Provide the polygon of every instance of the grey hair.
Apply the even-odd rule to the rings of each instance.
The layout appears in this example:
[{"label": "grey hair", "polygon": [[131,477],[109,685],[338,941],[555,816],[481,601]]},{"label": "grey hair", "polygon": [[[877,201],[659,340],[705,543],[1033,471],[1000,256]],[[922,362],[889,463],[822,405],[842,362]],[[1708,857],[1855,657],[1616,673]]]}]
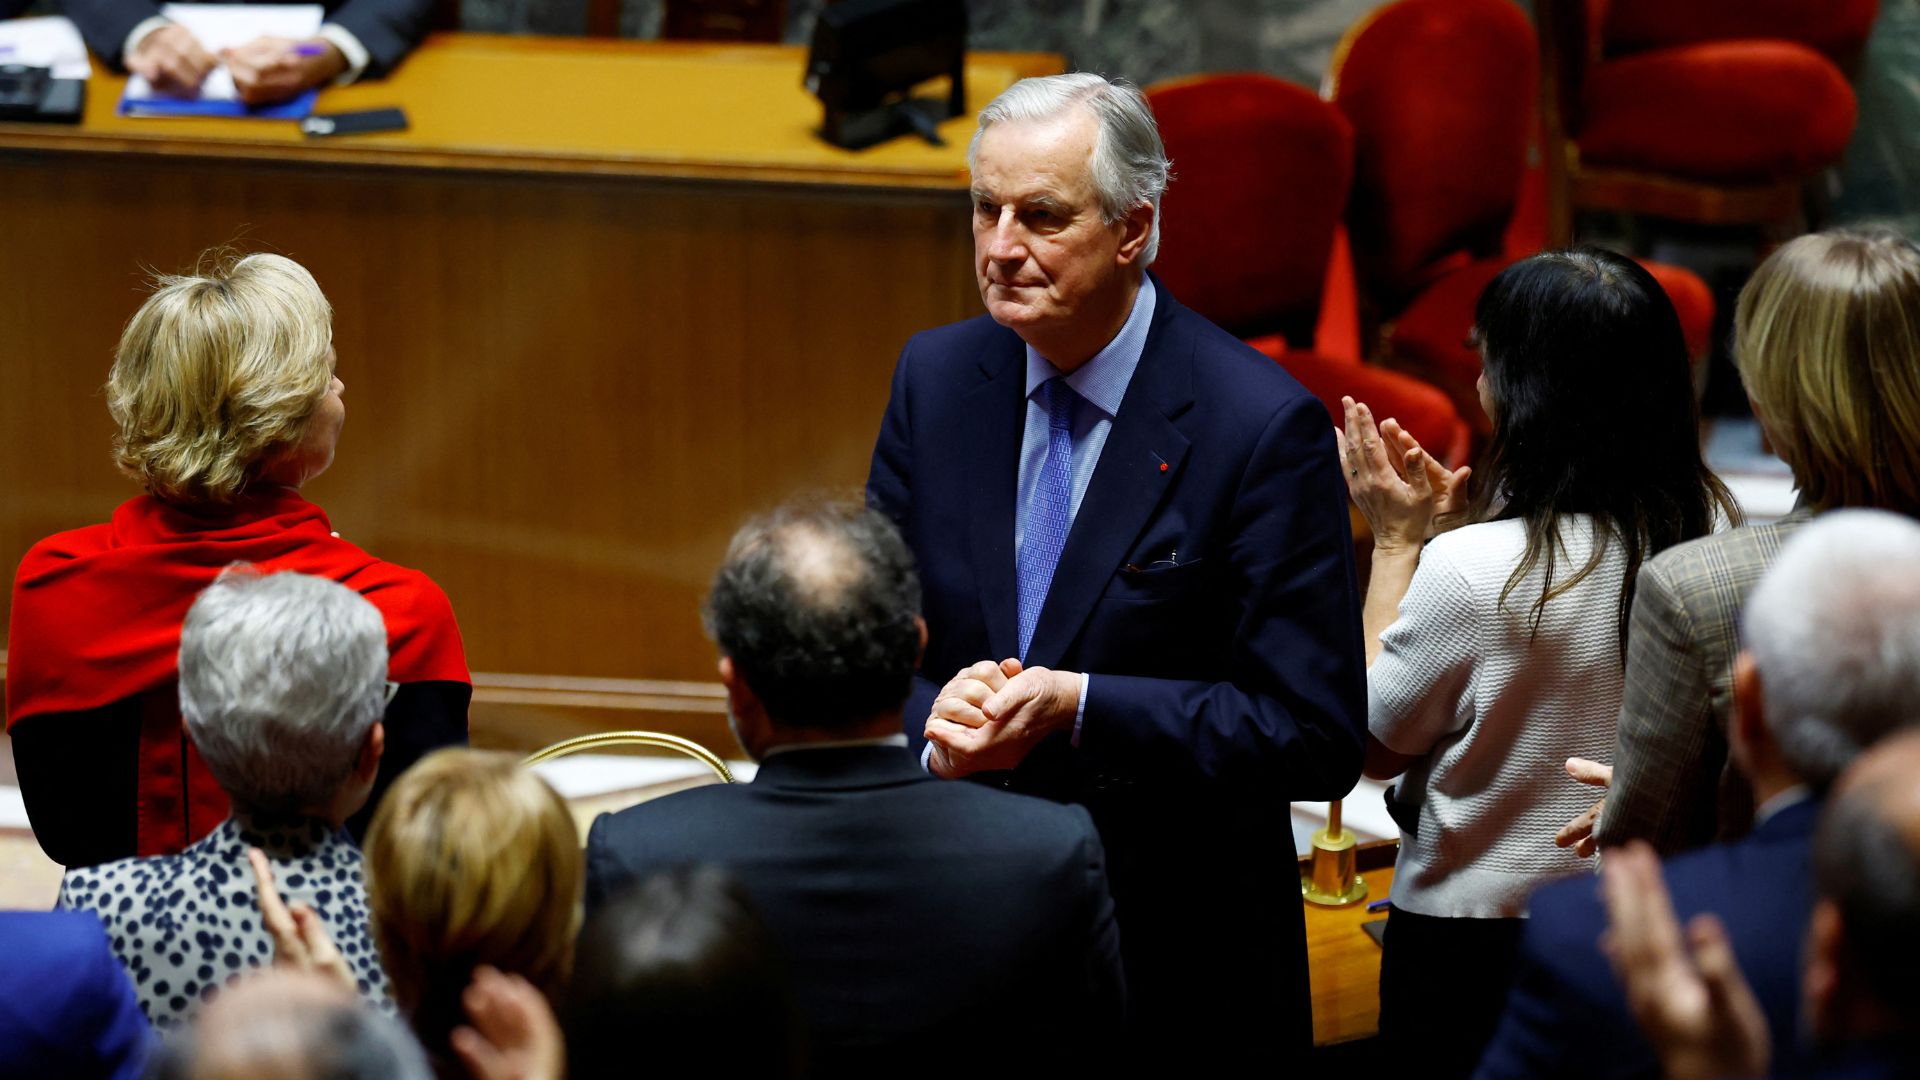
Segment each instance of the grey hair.
[{"label": "grey hair", "polygon": [[1110,80],[1098,74],[1083,72],[1021,79],[983,108],[966,155],[970,171],[974,169],[982,136],[993,123],[1051,120],[1082,104],[1093,113],[1098,127],[1089,165],[1106,224],[1113,224],[1140,206],[1150,205],[1156,209],[1140,265],[1149,267],[1157,256],[1161,230],[1160,204],[1169,180],[1170,165],[1152,111],[1141,91],[1123,79]]},{"label": "grey hair", "polygon": [[[245,1029],[206,1031],[204,1022],[164,1040],[144,1074],[152,1080],[220,1080],[241,1075],[271,1075],[329,1080],[432,1080],[434,1074],[417,1040],[395,1020],[378,1014],[360,1001],[347,1000],[315,1007],[308,1001],[296,1000],[261,1008],[246,1017]],[[243,984],[228,989],[227,993],[250,993],[254,988]]]},{"label": "grey hair", "polygon": [[1742,618],[1743,640],[1759,674],[1767,726],[1789,767],[1810,786],[1824,790],[1861,751],[1915,718],[1914,703],[1920,700],[1920,524],[1889,511],[1853,509],[1825,513],[1790,538],[1745,605]]},{"label": "grey hair", "polygon": [[328,802],[349,778],[372,725],[383,713],[388,656],[386,631],[380,611],[352,589],[328,580],[292,572],[261,574],[244,563],[228,568],[196,598],[184,621],[179,658],[179,701],[185,727],[213,776],[236,804],[255,811],[292,812]]}]

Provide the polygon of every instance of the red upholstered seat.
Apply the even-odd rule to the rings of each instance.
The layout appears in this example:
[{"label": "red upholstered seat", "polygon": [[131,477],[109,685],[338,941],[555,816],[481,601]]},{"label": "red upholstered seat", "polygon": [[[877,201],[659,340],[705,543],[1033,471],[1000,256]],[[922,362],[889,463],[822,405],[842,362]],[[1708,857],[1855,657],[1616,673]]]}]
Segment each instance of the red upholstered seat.
[{"label": "red upholstered seat", "polygon": [[1837,60],[1853,56],[1863,47],[1878,15],[1879,0],[1622,0],[1610,0],[1600,18],[1606,53],[1616,54],[1679,44],[1743,38],[1767,38],[1798,42],[1810,46]]},{"label": "red upholstered seat", "polygon": [[1357,264],[1365,290],[1391,307],[1437,276],[1441,261],[1461,254],[1494,256],[1511,215],[1533,128],[1536,65],[1534,37],[1524,12],[1511,0],[1410,0],[1381,7],[1348,34],[1329,79],[1329,97],[1354,126],[1355,182],[1348,213]]},{"label": "red upholstered seat", "polygon": [[1471,452],[1471,431],[1445,393],[1417,379],[1391,370],[1324,357],[1315,353],[1289,349],[1284,340],[1275,334],[1247,342],[1278,362],[1327,407],[1332,424],[1343,422],[1341,398],[1344,394],[1365,403],[1378,418],[1394,418],[1436,458],[1452,466],[1467,463]]},{"label": "red upholstered seat", "polygon": [[1345,203],[1351,176],[1352,134],[1346,119],[1307,90],[1265,74],[1200,76],[1155,86],[1147,92],[1176,176],[1161,208],[1164,241],[1153,269],[1181,302],[1240,337],[1278,332],[1297,342],[1310,341],[1320,309],[1329,254]]},{"label": "red upholstered seat", "polygon": [[[1527,154],[1537,135],[1534,89],[1539,57],[1532,27],[1511,0],[1401,0],[1378,9],[1349,32],[1336,52],[1328,91],[1355,128],[1355,190],[1348,213],[1362,287],[1384,329],[1381,355],[1396,369],[1414,372],[1446,393],[1462,416],[1482,435],[1490,431],[1475,389],[1481,358],[1465,345],[1480,292],[1505,265],[1542,249],[1547,232],[1544,170]],[[1674,302],[1693,356],[1706,355],[1715,305],[1706,284],[1685,269],[1647,264]]]},{"label": "red upholstered seat", "polygon": [[1598,63],[1587,70],[1576,139],[1583,166],[1634,169],[1701,181],[1759,183],[1807,176],[1838,160],[1853,132],[1857,111],[1853,90],[1831,61],[1809,47],[1791,42],[1753,39],[1714,42],[1657,49]]}]

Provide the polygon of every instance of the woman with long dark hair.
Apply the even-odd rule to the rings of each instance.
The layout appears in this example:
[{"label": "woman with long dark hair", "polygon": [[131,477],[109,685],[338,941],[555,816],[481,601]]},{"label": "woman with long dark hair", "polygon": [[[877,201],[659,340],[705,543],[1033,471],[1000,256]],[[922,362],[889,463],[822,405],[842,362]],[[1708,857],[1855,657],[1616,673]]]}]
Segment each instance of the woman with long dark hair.
[{"label": "woman with long dark hair", "polygon": [[[1485,360],[1479,393],[1494,427],[1470,498],[1465,497],[1466,470],[1448,474],[1390,419],[1376,426],[1366,405],[1348,402],[1339,444],[1352,493],[1374,530],[1374,553],[1364,615],[1369,665],[1369,739],[1365,773],[1378,779],[1404,774],[1393,801],[1402,832],[1382,974],[1382,1033],[1433,1077],[1469,1074],[1498,1017],[1527,898],[1540,882],[1583,869],[1580,860],[1542,840],[1583,806],[1583,790],[1566,782],[1564,760],[1606,753],[1612,744],[1623,679],[1623,646],[1636,571],[1649,556],[1738,515],[1731,497],[1702,461],[1685,345],[1674,310],[1658,285],[1638,264],[1610,252],[1588,249],[1535,256],[1505,269],[1479,299],[1474,336]],[[1428,543],[1437,523],[1451,527]]]}]

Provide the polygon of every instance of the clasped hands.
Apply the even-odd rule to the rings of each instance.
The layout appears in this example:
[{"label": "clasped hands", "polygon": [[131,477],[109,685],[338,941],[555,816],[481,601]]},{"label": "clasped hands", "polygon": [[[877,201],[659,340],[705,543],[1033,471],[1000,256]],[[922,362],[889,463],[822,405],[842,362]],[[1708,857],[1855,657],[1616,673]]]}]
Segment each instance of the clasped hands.
[{"label": "clasped hands", "polygon": [[1081,675],[1039,667],[1024,668],[1018,659],[980,661],[958,672],[939,692],[923,732],[931,747],[927,767],[937,776],[952,779],[978,772],[1012,769],[1046,736],[1072,727],[1079,705]]},{"label": "clasped hands", "polygon": [[144,35],[126,58],[127,69],[143,77],[160,93],[184,97],[194,97],[208,74],[220,63],[227,64],[240,99],[248,104],[262,104],[286,100],[307,89],[331,81],[347,69],[347,60],[337,47],[321,38],[303,42],[285,38],[262,36],[238,47],[221,50],[217,57],[208,51],[186,27],[171,23]]}]

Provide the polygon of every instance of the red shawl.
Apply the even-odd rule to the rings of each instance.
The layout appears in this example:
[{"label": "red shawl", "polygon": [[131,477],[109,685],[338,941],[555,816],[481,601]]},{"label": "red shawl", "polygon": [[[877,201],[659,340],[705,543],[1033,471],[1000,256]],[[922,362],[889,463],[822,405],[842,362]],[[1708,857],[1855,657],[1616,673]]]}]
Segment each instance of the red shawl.
[{"label": "red shawl", "polygon": [[8,727],[29,716],[94,709],[133,697],[143,697],[139,790],[140,854],[177,850],[198,838],[226,815],[226,799],[181,733],[175,689],[180,626],[193,599],[226,566],[243,560],[265,571],[293,570],[338,581],[362,594],[383,613],[389,636],[389,679],[402,683],[432,680],[470,682],[461,639],[447,597],[425,574],[380,561],[334,534],[324,512],[291,489],[275,487],[247,497],[212,516],[199,516],[144,495],[120,505],[110,523],[57,534],[35,545],[23,559],[16,578],[10,623],[6,699]]}]

